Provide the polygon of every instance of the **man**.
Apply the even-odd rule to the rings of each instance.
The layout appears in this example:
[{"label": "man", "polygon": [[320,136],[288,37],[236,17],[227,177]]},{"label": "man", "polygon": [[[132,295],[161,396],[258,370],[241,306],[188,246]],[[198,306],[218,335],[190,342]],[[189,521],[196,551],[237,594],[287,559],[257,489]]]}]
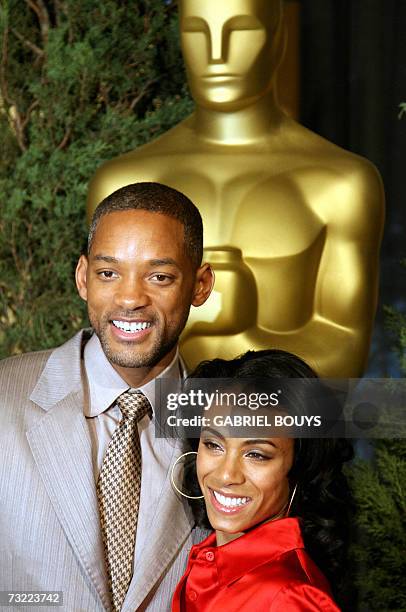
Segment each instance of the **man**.
[{"label": "man", "polygon": [[109,610],[146,610],[159,612],[169,609],[172,593],[182,573],[191,543],[192,520],[170,487],[169,468],[180,453],[176,443],[154,437],[154,380],[160,376],[180,377],[181,364],[176,346],[192,305],[201,306],[209,296],[214,280],[209,264],[202,265],[202,222],[197,208],[178,191],[156,183],[140,183],[124,187],[103,200],[95,213],[89,234],[88,253],[80,257],[75,275],[79,295],[87,301],[89,317],[94,333],[83,330],[58,349],[9,358],[0,365],[0,407],[2,415],[0,485],[0,590],[63,591],[63,608],[69,612]]}]

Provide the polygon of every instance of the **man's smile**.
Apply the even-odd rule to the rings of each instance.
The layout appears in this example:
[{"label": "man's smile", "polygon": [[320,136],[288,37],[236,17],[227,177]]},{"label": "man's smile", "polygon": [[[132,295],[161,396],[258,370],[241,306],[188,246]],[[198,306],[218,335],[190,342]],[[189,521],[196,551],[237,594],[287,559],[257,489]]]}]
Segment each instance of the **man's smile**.
[{"label": "man's smile", "polygon": [[134,320],[132,321],[120,319],[112,319],[110,322],[113,335],[117,338],[123,340],[131,340],[131,341],[143,339],[150,334],[153,326],[153,322],[144,320]]},{"label": "man's smile", "polygon": [[131,321],[117,320],[113,320],[112,322],[114,326],[123,331],[133,333],[141,331],[151,327],[151,323],[144,321]]}]

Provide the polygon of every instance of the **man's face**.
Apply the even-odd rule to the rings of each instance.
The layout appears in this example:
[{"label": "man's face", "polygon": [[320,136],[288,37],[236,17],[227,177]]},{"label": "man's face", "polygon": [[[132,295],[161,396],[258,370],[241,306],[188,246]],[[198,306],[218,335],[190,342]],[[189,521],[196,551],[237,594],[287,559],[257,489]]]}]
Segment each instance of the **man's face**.
[{"label": "man's face", "polygon": [[99,221],[88,258],[81,256],[77,269],[77,284],[80,296],[87,301],[90,321],[109,361],[120,368],[133,368],[152,367],[163,362],[172,352],[185,325],[191,304],[199,305],[207,299],[211,286],[207,268],[203,266],[196,272],[185,250],[183,225],[178,221],[165,215],[142,210],[131,210],[106,214]]},{"label": "man's face", "polygon": [[181,40],[191,91],[196,102],[202,106],[216,110],[237,110],[254,102],[265,94],[270,86],[273,70],[271,64],[272,56],[275,52],[274,40],[280,17],[280,0],[229,0],[222,2],[215,0],[181,0]]}]

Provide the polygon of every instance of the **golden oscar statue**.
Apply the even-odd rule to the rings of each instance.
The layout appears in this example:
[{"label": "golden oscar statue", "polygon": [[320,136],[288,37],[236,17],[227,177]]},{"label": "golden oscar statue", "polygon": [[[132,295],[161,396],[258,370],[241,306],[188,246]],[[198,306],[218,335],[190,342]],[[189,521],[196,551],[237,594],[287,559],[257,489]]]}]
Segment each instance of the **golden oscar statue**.
[{"label": "golden oscar statue", "polygon": [[366,363],[377,300],[378,258],[384,215],[384,194],[379,174],[371,163],[330,143],[286,116],[278,105],[275,90],[275,74],[284,52],[285,41],[281,2],[276,0],[180,0],[180,24],[182,45],[190,89],[197,108],[190,117],[154,141],[103,165],[91,181],[88,202],[88,216],[103,198],[123,185],[140,181],[159,181],[185,192],[198,206],[204,221],[206,261],[211,262],[216,274],[215,289],[206,307],[192,312],[182,340],[182,354],[190,367],[204,359],[218,357],[231,358],[249,349],[279,348],[299,354],[324,377],[356,377],[362,374]]}]

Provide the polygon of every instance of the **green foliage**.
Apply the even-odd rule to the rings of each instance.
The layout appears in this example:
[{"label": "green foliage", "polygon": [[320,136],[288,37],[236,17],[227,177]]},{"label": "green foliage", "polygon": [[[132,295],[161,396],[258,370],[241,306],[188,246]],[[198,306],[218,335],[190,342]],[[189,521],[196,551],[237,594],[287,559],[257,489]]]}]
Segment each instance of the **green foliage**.
[{"label": "green foliage", "polygon": [[[406,314],[390,306],[385,307],[387,329],[393,334],[395,349],[398,355],[400,368],[402,372],[406,373]],[[406,259],[404,259],[400,262],[403,268],[403,274],[406,269]]]},{"label": "green foliage", "polygon": [[85,308],[76,294],[73,281],[74,266],[86,238],[85,203],[88,182],[97,167],[104,161],[143,144],[173,126],[191,111],[192,103],[186,91],[184,71],[178,41],[176,7],[165,4],[163,0],[102,0],[0,0],[0,352],[0,356],[55,346],[68,338],[86,322]]},{"label": "green foliage", "polygon": [[[355,578],[359,591],[360,610],[385,612],[389,611],[406,612],[406,439],[390,440],[374,440],[374,462],[357,461],[353,467],[350,475],[357,508],[356,526],[358,531],[357,541],[352,548],[354,566],[356,570]],[[385,308],[387,326],[395,338],[394,347],[398,355],[401,372],[406,375],[406,315],[392,307]],[[400,105],[399,120],[406,111],[406,103]],[[406,259],[401,264],[406,268]]]},{"label": "green foliage", "polygon": [[406,103],[404,102],[399,105],[400,110],[398,116],[399,119],[401,119],[406,112]]},{"label": "green foliage", "polygon": [[353,488],[357,506],[357,521],[358,535],[357,542],[353,547],[354,565],[357,569],[356,581],[359,591],[360,609],[383,612],[392,611],[400,612],[406,610],[406,574],[405,570],[406,544],[406,445],[404,440],[377,440],[374,444],[375,459],[372,464],[364,461],[356,462],[351,473]]}]

